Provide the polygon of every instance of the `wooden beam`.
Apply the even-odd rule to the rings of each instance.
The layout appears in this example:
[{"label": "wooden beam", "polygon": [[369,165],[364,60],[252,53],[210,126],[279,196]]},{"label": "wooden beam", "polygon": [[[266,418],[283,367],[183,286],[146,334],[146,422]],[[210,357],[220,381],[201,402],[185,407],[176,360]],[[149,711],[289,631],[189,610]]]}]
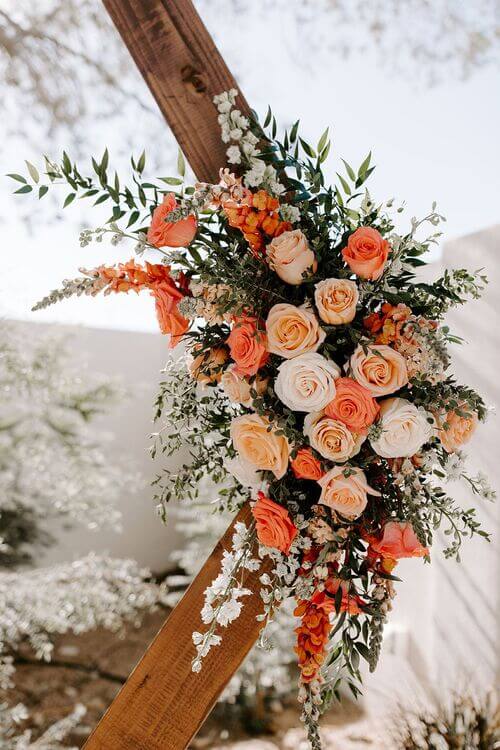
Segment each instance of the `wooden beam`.
[{"label": "wooden beam", "polygon": [[[238,86],[190,0],[102,0],[108,11],[198,179],[212,182],[216,181],[220,167],[225,165],[227,146],[220,140],[220,127],[217,121],[218,113],[212,101],[213,95]],[[246,115],[249,111],[248,103],[240,96],[238,106]]]},{"label": "wooden beam", "polygon": [[[205,659],[201,673],[193,674],[190,664],[195,653],[191,633],[206,630],[200,616],[205,590],[219,573],[223,549],[230,548],[234,522],[230,526],[122,689],[86,743],[85,750],[183,750],[197,732],[222,691],[245,657],[257,638],[262,625],[255,619],[262,611],[259,576],[270,567],[266,564],[256,573],[246,572],[244,584],[255,593],[245,599],[241,616],[223,631],[223,644],[213,648]],[[105,5],[195,173],[200,180],[217,182],[219,169],[226,163],[226,146],[222,143],[213,96],[237,85],[190,0],[103,0]],[[248,506],[240,511],[235,520],[247,522],[251,519]],[[241,96],[238,105],[243,113],[250,112],[247,104]]]},{"label": "wooden beam", "polygon": [[[240,617],[222,632],[223,638],[222,644],[213,648],[204,660],[201,673],[196,674],[191,671],[191,661],[195,653],[191,638],[193,631],[204,632],[207,626],[202,623],[200,613],[204,600],[204,590],[218,574],[223,550],[231,548],[234,521],[218,543],[202,569],[170,616],[114,701],[84,746],[85,750],[180,750],[185,748],[197,732],[222,691],[256,640],[262,626],[255,618],[264,610],[259,591],[259,577],[267,567],[255,573],[246,572],[244,584],[254,591],[253,595],[244,598],[244,606]],[[236,520],[248,523],[251,517],[249,507],[245,506],[237,515]]]}]

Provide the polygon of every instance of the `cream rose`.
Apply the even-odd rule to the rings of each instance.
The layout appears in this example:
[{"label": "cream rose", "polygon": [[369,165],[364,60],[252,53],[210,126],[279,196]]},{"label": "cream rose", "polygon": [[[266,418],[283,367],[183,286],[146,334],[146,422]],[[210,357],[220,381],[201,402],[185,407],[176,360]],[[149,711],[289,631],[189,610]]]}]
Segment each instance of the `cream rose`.
[{"label": "cream rose", "polygon": [[312,310],[306,306],[297,307],[287,303],[281,303],[273,306],[269,312],[266,322],[266,327],[268,347],[268,351],[287,359],[295,357],[308,352],[315,352],[324,340],[325,332],[320,327],[317,319]]},{"label": "cream rose", "polygon": [[335,379],[340,376],[340,368],[332,361],[317,353],[307,353],[281,363],[278,369],[278,375],[274,384],[274,389],[279,399],[293,411],[308,412],[317,412],[324,408],[335,397]]},{"label": "cream rose", "polygon": [[266,390],[268,380],[257,375],[252,383],[238,374],[234,365],[232,365],[226,369],[221,378],[220,384],[227,398],[233,403],[240,404],[250,409],[253,404],[253,399],[250,391],[255,390],[258,395],[262,395]]},{"label": "cream rose", "polygon": [[333,278],[329,278],[321,281],[315,285],[315,302],[321,320],[330,325],[337,325],[349,323],[353,320],[356,314],[356,309],[359,297],[357,286],[355,282],[350,280]]},{"label": "cream rose", "polygon": [[304,423],[304,433],[313,448],[325,458],[338,463],[343,463],[358,453],[366,436],[354,434],[341,422],[327,416],[322,412],[307,414]]},{"label": "cream rose", "polygon": [[244,487],[254,491],[263,490],[266,486],[262,478],[262,474],[249,463],[240,458],[234,457],[236,458],[227,459],[224,465],[225,469]]},{"label": "cream rose", "polygon": [[334,467],[318,481],[322,489],[319,502],[329,507],[342,516],[351,519],[359,517],[366,507],[368,493],[379,497],[380,493],[372,489],[368,484],[364,472],[358,468]]},{"label": "cream rose", "polygon": [[428,421],[429,415],[422,409],[417,408],[414,404],[403,398],[391,398],[381,402],[380,419],[377,425],[380,429],[379,438],[369,440],[372,447],[377,454],[385,458],[411,457],[418,452],[421,448],[431,437],[433,433],[433,424]]},{"label": "cream rose", "polygon": [[408,374],[406,364],[402,355],[387,345],[371,344],[366,347],[366,352],[360,344],[350,359],[350,367],[353,378],[375,396],[382,396],[390,394],[398,390],[408,383]]},{"label": "cream rose", "polygon": [[270,266],[285,283],[296,285],[301,284],[307,277],[316,271],[317,265],[314,253],[309,247],[307,239],[301,231],[297,230],[287,231],[274,238],[267,247],[267,259]]},{"label": "cream rose", "polygon": [[235,418],[232,422],[230,432],[234,447],[243,461],[258,470],[267,470],[272,472],[278,480],[282,478],[287,470],[290,450],[288,442],[285,436],[276,434],[276,430],[270,427],[270,421],[256,414],[247,414]]}]

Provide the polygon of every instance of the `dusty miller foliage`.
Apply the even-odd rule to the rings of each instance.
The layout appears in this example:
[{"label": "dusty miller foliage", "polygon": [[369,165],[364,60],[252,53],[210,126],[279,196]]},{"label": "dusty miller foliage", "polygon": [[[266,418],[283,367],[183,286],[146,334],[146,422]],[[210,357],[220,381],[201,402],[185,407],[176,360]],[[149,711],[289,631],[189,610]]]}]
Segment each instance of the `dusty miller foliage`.
[{"label": "dusty miller foliage", "polygon": [[0,716],[0,745],[3,750],[54,750],[83,715],[81,706],[70,716],[55,724],[39,737],[19,727],[28,718],[24,706],[10,706],[8,689],[12,684],[17,649],[27,642],[38,659],[50,660],[52,650],[52,637],[57,634],[86,632],[100,626],[116,632],[127,621],[138,622],[141,612],[152,608],[161,598],[161,590],[148,580],[149,573],[130,560],[116,560],[91,554],[83,559],[46,568],[33,569],[29,564],[37,561],[42,545],[54,543],[48,528],[57,518],[67,526],[82,524],[89,529],[119,528],[120,515],[115,503],[125,485],[134,485],[135,475],[106,461],[106,442],[90,425],[94,416],[106,410],[119,394],[119,389],[107,380],[86,377],[69,366],[62,340],[37,336],[35,344],[30,343],[26,327],[3,323],[0,329]]}]

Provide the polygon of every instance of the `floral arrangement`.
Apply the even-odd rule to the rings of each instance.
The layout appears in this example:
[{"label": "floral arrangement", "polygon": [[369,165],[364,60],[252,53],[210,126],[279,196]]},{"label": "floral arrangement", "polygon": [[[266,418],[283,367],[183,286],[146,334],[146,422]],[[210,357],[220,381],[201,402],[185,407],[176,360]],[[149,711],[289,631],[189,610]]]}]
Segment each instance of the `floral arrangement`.
[{"label": "floral arrangement", "polygon": [[[208,474],[221,488],[220,509],[235,509],[250,500],[252,523],[236,525],[232,549],[224,553],[221,573],[207,591],[202,616],[208,631],[192,634],[196,650],[192,668],[198,672],[209,649],[222,641],[220,631],[238,616],[249,592],[241,582],[243,570],[256,570],[268,559],[261,579],[265,621],[270,622],[279,603],[292,595],[296,600],[296,652],[300,674],[299,697],[311,747],[320,748],[317,720],[346,682],[355,696],[359,691],[361,658],[374,670],[380,651],[383,627],[395,593],[395,567],[401,558],[419,557],[429,561],[434,531],[442,526],[450,541],[444,555],[458,557],[463,537],[487,534],[479,528],[474,509],[461,509],[440,485],[451,479],[465,479],[473,496],[493,497],[484,477],[468,475],[462,450],[488,411],[482,399],[472,388],[457,383],[449,369],[448,344],[458,342],[443,322],[447,309],[479,296],[486,280],[480,272],[448,271],[431,285],[416,276],[430,245],[441,235],[435,229],[442,219],[435,208],[421,221],[412,218],[408,232],[399,234],[394,221],[403,209],[375,202],[364,185],[373,170],[370,153],[357,170],[345,162],[334,187],[326,184],[322,166],[331,150],[327,130],[314,148],[300,136],[298,122],[278,140],[276,121],[270,109],[262,126],[236,109],[236,90],[214,97],[230,167],[221,169],[219,183],[184,186],[184,160],[179,155],[179,178],[144,179],[145,155],[133,160],[131,186],[108,174],[108,151],[86,177],[65,153],[60,164],[46,159],[46,179],[29,163],[27,177],[16,174],[20,194],[37,190],[39,198],[58,183],[71,186],[64,206],[81,197],[114,204],[107,225],[81,233],[82,247],[109,234],[114,244],[133,239],[136,255],[150,258],[84,270],[35,306],[35,310],[75,294],[93,295],[148,290],[153,297],[161,333],[168,334],[172,348],[182,342],[188,353],[187,365],[169,364],[157,402],[157,419],[163,418],[155,449],[169,455],[188,444],[192,461],[175,471],[166,470],[156,483],[161,513],[170,499],[195,497],[197,483]],[[419,238],[424,225],[431,225],[429,237]]]}]

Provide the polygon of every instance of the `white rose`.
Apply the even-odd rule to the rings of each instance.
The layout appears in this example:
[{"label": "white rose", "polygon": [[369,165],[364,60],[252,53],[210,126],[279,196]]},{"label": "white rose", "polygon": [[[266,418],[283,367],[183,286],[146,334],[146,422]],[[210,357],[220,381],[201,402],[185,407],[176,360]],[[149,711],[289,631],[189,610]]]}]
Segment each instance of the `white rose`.
[{"label": "white rose", "polygon": [[431,438],[433,431],[433,426],[428,420],[429,415],[422,409],[417,408],[414,404],[403,398],[391,398],[381,402],[380,419],[377,425],[381,430],[379,438],[369,440],[375,452],[379,455],[386,458],[410,457],[417,453],[424,444]]},{"label": "white rose", "polygon": [[273,239],[267,247],[266,255],[269,265],[284,282],[293,285],[299,285],[310,275],[316,271],[317,265],[314,253],[310,248],[306,236],[298,229],[297,229],[284,232]]},{"label": "white rose", "polygon": [[311,351],[316,351],[325,338],[325,334],[311,308],[304,305],[299,307],[286,303],[281,303],[273,306],[269,312],[266,322],[266,328],[268,347],[268,351],[284,358],[289,359]]},{"label": "white rose", "polygon": [[321,410],[333,400],[336,392],[335,381],[340,375],[340,368],[332,361],[317,353],[307,353],[281,363],[274,386],[275,393],[281,401],[293,411],[308,412],[316,412]]},{"label": "white rose", "polygon": [[248,462],[238,457],[225,460],[224,468],[244,487],[256,491],[261,490],[265,484],[263,480],[261,471],[256,470],[254,466]]},{"label": "white rose", "polygon": [[365,439],[365,435],[357,435],[353,433],[341,422],[319,412],[306,415],[304,422],[304,435],[309,439],[310,445],[325,458],[338,463],[343,463],[358,453]]}]

